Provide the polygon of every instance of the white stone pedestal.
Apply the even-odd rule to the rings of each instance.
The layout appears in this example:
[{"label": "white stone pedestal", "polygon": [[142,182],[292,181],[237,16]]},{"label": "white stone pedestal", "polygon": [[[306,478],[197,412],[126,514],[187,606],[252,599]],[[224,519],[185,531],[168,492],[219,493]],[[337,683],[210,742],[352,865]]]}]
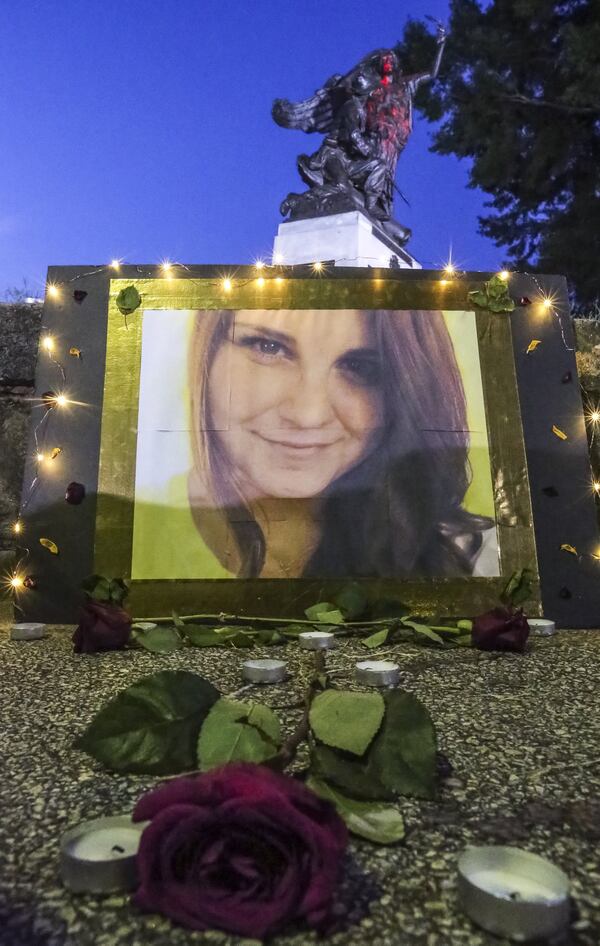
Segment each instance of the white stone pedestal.
[{"label": "white stone pedestal", "polygon": [[288,265],[334,260],[336,267],[381,267],[390,268],[393,255],[397,260],[396,266],[405,269],[422,269],[421,265],[406,250],[399,250],[384,232],[359,211],[352,211],[339,214],[281,223],[273,247],[273,262]]}]

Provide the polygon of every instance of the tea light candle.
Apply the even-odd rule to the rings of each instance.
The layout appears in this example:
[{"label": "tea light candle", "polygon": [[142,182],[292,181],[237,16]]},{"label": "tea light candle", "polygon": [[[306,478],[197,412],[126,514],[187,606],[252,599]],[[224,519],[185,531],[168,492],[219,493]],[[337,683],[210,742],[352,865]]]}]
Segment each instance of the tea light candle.
[{"label": "tea light candle", "polygon": [[17,623],[12,626],[10,636],[13,641],[31,640],[35,640],[43,638],[46,633],[46,625],[42,623]]},{"label": "tea light candle", "polygon": [[287,672],[287,665],[285,661],[266,658],[245,661],[242,666],[242,674],[244,679],[254,683],[276,683],[281,682],[286,678]]},{"label": "tea light candle", "polygon": [[521,942],[533,939],[546,939],[564,930],[568,925],[570,917],[569,881],[564,872],[542,857],[517,848],[498,846],[468,848],[458,860],[458,887],[459,899],[464,910],[475,923],[489,932]]},{"label": "tea light candle", "polygon": [[527,621],[532,633],[538,636],[551,636],[556,633],[556,626],[554,621],[543,618],[527,618]]},{"label": "tea light candle", "polygon": [[102,893],[133,890],[137,884],[136,857],[142,833],[148,822],[133,823],[129,815],[95,819],[82,823],[68,830],[61,838],[60,865],[63,883],[74,892]]},{"label": "tea light candle", "polygon": [[356,663],[355,674],[357,682],[372,686],[394,686],[398,685],[400,677],[400,670],[399,665],[393,662],[384,660],[364,660]]},{"label": "tea light candle", "polygon": [[305,649],[311,650],[330,649],[335,646],[335,636],[332,632],[318,631],[308,631],[299,634],[298,638],[300,646]]}]

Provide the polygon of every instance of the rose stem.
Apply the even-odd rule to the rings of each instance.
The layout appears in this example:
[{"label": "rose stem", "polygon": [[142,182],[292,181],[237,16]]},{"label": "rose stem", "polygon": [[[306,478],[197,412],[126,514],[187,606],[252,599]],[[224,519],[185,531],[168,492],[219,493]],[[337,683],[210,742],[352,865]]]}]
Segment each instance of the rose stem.
[{"label": "rose stem", "polygon": [[307,689],[304,701],[304,713],[296,728],[284,742],[279,751],[275,756],[267,760],[263,764],[277,771],[283,771],[293,760],[300,744],[307,739],[310,731],[309,718],[311,703],[318,691],[323,690],[322,674],[326,672],[325,650],[316,650],[314,654],[314,672]]},{"label": "rose stem", "polygon": [[[391,618],[366,621],[346,622],[342,625],[333,625],[312,620],[283,617],[262,617],[256,616],[227,614],[222,612],[217,614],[201,614],[181,616],[181,620],[196,621],[207,623],[218,623],[225,624],[233,621],[244,623],[252,622],[256,623],[284,625],[289,624],[318,627],[322,629],[325,627],[330,628],[340,627],[342,630],[351,627],[367,627],[393,624],[397,619]],[[143,622],[162,623],[173,623],[173,617],[158,616],[160,617],[150,617],[136,618],[135,623]]]}]

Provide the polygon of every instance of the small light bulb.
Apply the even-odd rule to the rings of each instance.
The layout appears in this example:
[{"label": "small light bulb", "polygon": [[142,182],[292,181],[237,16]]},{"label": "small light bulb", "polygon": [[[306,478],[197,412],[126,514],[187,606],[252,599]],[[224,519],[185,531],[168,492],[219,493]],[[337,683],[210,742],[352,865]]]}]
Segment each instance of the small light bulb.
[{"label": "small light bulb", "polygon": [[61,407],[65,406],[68,402],[68,400],[65,395],[61,394],[60,394],[56,396],[55,401],[56,405]]},{"label": "small light bulb", "polygon": [[505,270],[502,271],[498,273],[498,275],[501,280],[506,281],[508,280],[510,275],[509,271]]},{"label": "small light bulb", "polygon": [[594,491],[599,492],[600,492],[600,482],[598,481],[594,481],[593,483],[593,487]]},{"label": "small light bulb", "polygon": [[118,259],[113,259],[112,261],[111,259],[110,267],[116,271],[120,271],[121,261]]},{"label": "small light bulb", "polygon": [[591,412],[590,417],[591,421],[594,423],[598,423],[599,420],[600,422],[600,412],[596,410]]},{"label": "small light bulb", "polygon": [[224,278],[222,282],[222,287],[225,292],[230,292],[232,288],[232,282],[230,278]]},{"label": "small light bulb", "polygon": [[323,270],[323,263],[320,261],[316,261],[313,265],[313,270],[316,272],[322,272]]},{"label": "small light bulb", "polygon": [[448,262],[444,267],[444,271],[446,274],[451,276],[455,274],[456,270],[454,265],[450,262]]},{"label": "small light bulb", "polygon": [[543,309],[548,310],[552,308],[552,302],[549,298],[545,298],[542,303]]},{"label": "small light bulb", "polygon": [[45,458],[44,454],[40,452],[39,452],[37,453],[36,454],[36,460],[39,464],[40,463],[44,462]]},{"label": "small light bulb", "polygon": [[265,264],[263,260],[262,259],[258,259],[255,263],[255,268],[260,270],[264,268]]},{"label": "small light bulb", "polygon": [[258,277],[256,281],[257,286],[262,288],[264,286],[265,282],[265,281],[264,277],[260,276],[262,277]]},{"label": "small light bulb", "polygon": [[57,298],[59,295],[59,290],[57,285],[53,284],[48,284],[46,288],[47,294],[52,298]]},{"label": "small light bulb", "polygon": [[13,526],[13,532],[16,534],[20,534],[22,531],[22,525],[20,521],[16,521]]},{"label": "small light bulb", "polygon": [[14,576],[10,579],[10,583],[13,588],[16,589],[22,588],[24,583],[23,578],[17,575],[12,575]]},{"label": "small light bulb", "polygon": [[51,336],[47,336],[42,339],[42,345],[46,351],[50,353],[54,350],[54,342]]},{"label": "small light bulb", "polygon": [[172,265],[170,261],[166,260],[161,263],[161,268],[164,274],[170,274],[172,267]]}]

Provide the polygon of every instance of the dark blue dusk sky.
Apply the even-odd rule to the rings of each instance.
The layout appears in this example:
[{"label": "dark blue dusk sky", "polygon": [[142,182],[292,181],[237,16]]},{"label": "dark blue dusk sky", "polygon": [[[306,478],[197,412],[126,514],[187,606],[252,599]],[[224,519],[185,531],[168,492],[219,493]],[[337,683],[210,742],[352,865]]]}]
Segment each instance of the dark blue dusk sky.
[{"label": "dark blue dusk sky", "polygon": [[[278,205],[288,191],[302,189],[294,164],[298,152],[316,149],[321,138],[278,128],[269,115],[274,97],[297,99],[310,95],[331,73],[346,71],[371,49],[394,44],[408,14],[447,17],[445,0],[415,0],[404,6],[395,0],[344,2],[337,0],[170,0],[0,0],[3,36],[0,87],[0,299],[8,288],[26,284],[36,294],[41,293],[48,264],[98,264],[120,256],[131,262],[151,263],[166,258],[188,263],[248,263],[258,256],[269,256],[280,219]],[[412,206],[396,201],[396,216],[415,231],[409,249],[425,267],[438,266],[447,258],[450,245],[457,262],[468,269],[496,269],[502,263],[502,251],[476,233],[485,195],[466,187],[467,165],[427,152],[431,128],[417,116],[413,135],[399,163],[397,180]]]}]

